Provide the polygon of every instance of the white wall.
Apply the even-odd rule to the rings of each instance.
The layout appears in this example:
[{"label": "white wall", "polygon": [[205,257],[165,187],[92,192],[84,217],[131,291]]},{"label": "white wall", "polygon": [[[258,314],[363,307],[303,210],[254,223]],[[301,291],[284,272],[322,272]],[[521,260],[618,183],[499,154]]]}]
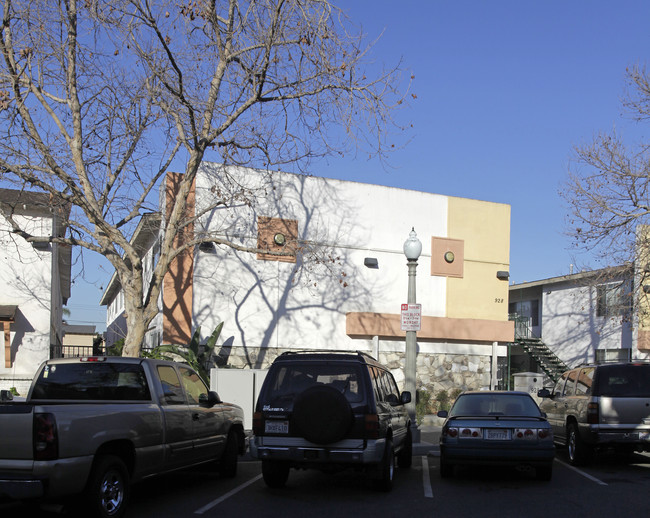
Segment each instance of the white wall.
[{"label": "white wall", "polygon": [[[257,260],[254,255],[221,248],[218,253],[197,252],[195,256],[193,326],[200,326],[206,338],[220,321],[226,322],[220,339],[236,346],[347,349],[358,347],[345,333],[345,313],[353,311],[366,311],[398,314],[407,297],[407,269],[402,247],[413,225],[423,245],[417,281],[418,300],[423,306],[423,315],[445,316],[446,283],[444,278],[430,276],[431,235],[445,237],[447,232],[447,200],[444,196],[357,183],[288,174],[273,176],[277,190],[268,188],[265,173],[252,173],[248,170],[239,179],[256,197],[256,207],[238,205],[234,210],[218,209],[202,219],[202,224],[211,232],[219,232],[246,246],[257,246],[257,215],[298,220],[300,239],[319,250],[315,255],[326,260],[318,265],[311,256],[303,267],[292,263]],[[216,184],[223,193],[230,186],[222,184],[219,173],[209,164],[202,167],[197,178],[197,214],[213,197],[211,188]],[[378,270],[364,267],[364,257],[378,258]]]},{"label": "white wall", "polygon": [[[32,377],[38,366],[49,357],[51,330],[52,264],[52,250],[38,251],[21,238],[6,232],[9,228],[4,218],[0,218],[0,286],[0,305],[18,305],[15,323],[11,325],[11,337],[12,351],[15,351],[15,361],[11,368],[4,368],[4,342],[2,349],[2,360],[0,364],[0,376],[3,387],[9,380]],[[51,235],[51,219],[14,215],[17,221],[38,235]]]},{"label": "white wall", "polygon": [[[542,290],[542,340],[569,366],[595,361],[595,349],[609,349],[632,348],[633,344],[632,326],[627,322],[621,322],[621,317],[599,317],[596,313],[596,286],[578,286],[574,284],[554,284]],[[638,351],[632,350],[633,359]]]}]

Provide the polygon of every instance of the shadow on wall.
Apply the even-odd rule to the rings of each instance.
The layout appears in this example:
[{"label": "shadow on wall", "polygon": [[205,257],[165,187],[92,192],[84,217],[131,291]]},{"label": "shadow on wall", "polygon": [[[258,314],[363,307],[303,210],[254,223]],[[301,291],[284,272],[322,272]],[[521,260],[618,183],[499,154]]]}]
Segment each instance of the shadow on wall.
[{"label": "shadow on wall", "polygon": [[34,327],[18,307],[14,316],[15,321],[11,325],[11,329],[13,332],[13,338],[11,344],[11,364],[14,365],[19,348],[23,343],[26,333],[31,333],[35,331]]},{"label": "shadow on wall", "polygon": [[[363,264],[363,256],[356,258],[348,240],[353,233],[352,221],[356,235],[368,235],[370,230],[361,228],[357,216],[360,206],[341,196],[338,189],[325,180],[311,183],[306,189],[306,182],[314,179],[290,174],[291,180],[272,187],[268,183],[272,178],[270,173],[265,179],[264,189],[255,192],[255,204],[239,204],[236,208],[212,210],[204,219],[202,231],[208,233],[222,232],[232,239],[248,246],[257,246],[257,216],[298,220],[298,250],[295,263],[259,259],[248,253],[229,250],[224,254],[197,253],[194,283],[206,293],[205,302],[196,312],[196,322],[206,323],[209,319],[222,320],[237,327],[238,335],[228,339],[219,354],[219,362],[225,362],[235,345],[244,349],[248,368],[261,368],[266,365],[269,349],[276,348],[311,346],[315,344],[301,341],[308,337],[317,337],[321,343],[332,343],[340,329],[341,318],[349,311],[367,311],[375,298],[386,289],[379,284],[380,275],[369,276]],[[222,182],[218,175],[210,175],[210,182]],[[354,243],[355,247],[364,248],[365,243]],[[219,190],[226,188],[219,183]]]},{"label": "shadow on wall", "polygon": [[226,339],[221,346],[218,353],[214,356],[214,360],[217,367],[222,368],[227,366],[232,350],[234,342],[234,335]]},{"label": "shadow on wall", "polygon": [[551,346],[561,359],[571,367],[593,361],[595,357],[595,351],[600,348],[619,349],[631,347],[633,330],[628,316],[622,315],[597,316],[597,288],[595,284],[591,285],[576,286],[579,290],[571,294],[571,300],[555,307],[545,307],[543,338]]}]

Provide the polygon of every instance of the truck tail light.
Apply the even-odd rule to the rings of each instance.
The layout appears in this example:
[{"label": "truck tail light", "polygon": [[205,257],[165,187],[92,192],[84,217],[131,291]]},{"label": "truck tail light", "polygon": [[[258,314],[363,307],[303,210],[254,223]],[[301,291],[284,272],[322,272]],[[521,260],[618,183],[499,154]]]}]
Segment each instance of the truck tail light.
[{"label": "truck tail light", "polygon": [[33,456],[35,461],[53,460],[58,458],[58,439],[56,423],[54,415],[50,413],[37,413],[34,415],[33,436]]},{"label": "truck tail light", "polygon": [[254,435],[258,435],[258,436],[262,435],[264,429],[262,413],[260,412],[254,412],[253,417],[253,431]]},{"label": "truck tail light", "polygon": [[599,420],[599,408],[597,402],[592,402],[588,404],[587,411],[587,424],[598,424]]},{"label": "truck tail light", "polygon": [[377,414],[365,414],[364,419],[364,434],[366,439],[379,439],[379,419]]}]

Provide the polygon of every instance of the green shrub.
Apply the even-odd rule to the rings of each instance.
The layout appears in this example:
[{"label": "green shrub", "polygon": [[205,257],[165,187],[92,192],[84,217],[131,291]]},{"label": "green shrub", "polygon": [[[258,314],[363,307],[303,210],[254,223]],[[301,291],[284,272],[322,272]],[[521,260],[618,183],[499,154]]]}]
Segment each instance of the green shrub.
[{"label": "green shrub", "polygon": [[424,416],[430,414],[434,412],[434,409],[431,403],[431,395],[426,389],[416,390],[416,420],[418,424],[421,424]]}]

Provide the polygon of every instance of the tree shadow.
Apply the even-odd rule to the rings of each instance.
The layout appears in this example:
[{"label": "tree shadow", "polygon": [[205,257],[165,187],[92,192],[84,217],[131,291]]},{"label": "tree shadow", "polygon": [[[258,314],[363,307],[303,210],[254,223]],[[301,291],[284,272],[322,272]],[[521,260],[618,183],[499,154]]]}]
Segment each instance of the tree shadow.
[{"label": "tree shadow", "polygon": [[[338,349],[337,344],[345,341],[344,316],[347,312],[370,310],[374,299],[387,287],[378,271],[366,268],[363,263],[369,244],[362,239],[354,243],[355,236],[368,236],[370,230],[355,222],[360,221],[361,203],[344,194],[335,181],[283,173],[274,179],[272,173],[258,172],[250,177],[239,178],[235,188],[242,189],[242,183],[256,202],[249,204],[242,202],[210,211],[196,223],[199,232],[222,234],[233,241],[254,247],[258,237],[256,225],[259,216],[298,220],[298,231],[295,262],[261,259],[248,253],[230,249],[213,253],[197,250],[195,257],[194,283],[196,296],[194,310],[196,322],[206,331],[219,321],[225,321],[224,336],[229,337],[222,347],[221,362],[236,347],[242,347],[248,368],[262,368],[273,359],[270,355],[288,349]],[[205,195],[218,189],[221,194],[227,188],[217,170],[208,170],[203,178],[197,178],[197,191]],[[197,206],[203,196],[197,193]]]}]

